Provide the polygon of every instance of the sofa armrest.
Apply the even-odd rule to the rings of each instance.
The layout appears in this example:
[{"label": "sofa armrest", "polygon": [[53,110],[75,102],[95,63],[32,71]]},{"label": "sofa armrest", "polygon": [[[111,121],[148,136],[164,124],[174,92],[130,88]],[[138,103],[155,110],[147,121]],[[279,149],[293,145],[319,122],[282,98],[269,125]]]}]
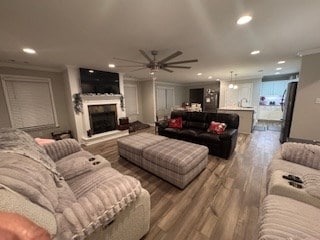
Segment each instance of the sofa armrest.
[{"label": "sofa armrest", "polygon": [[299,164],[312,168],[320,170],[320,146],[316,145],[300,143],[287,142],[283,144],[282,143],[281,152],[282,159]]},{"label": "sofa armrest", "polygon": [[167,120],[162,120],[160,121],[159,121],[156,123],[158,127],[163,129],[168,127],[169,123],[169,121]]},{"label": "sofa armrest", "polygon": [[228,140],[232,138],[233,138],[233,136],[237,135],[237,129],[225,129],[225,131],[221,134],[219,136],[220,139],[223,140]]},{"label": "sofa armrest", "polygon": [[111,167],[111,166],[110,162],[100,155],[94,155],[96,156],[90,158],[83,154],[83,156],[72,157],[68,158],[64,158],[56,162],[57,169],[59,173],[63,176],[65,180],[69,180],[80,175],[84,174],[88,172],[95,171],[103,167]]},{"label": "sofa armrest", "polygon": [[72,139],[66,139],[58,141],[57,141],[53,143],[44,145],[43,146],[45,149],[47,153],[52,159],[53,161],[57,161],[62,158],[68,155],[72,154],[81,150],[81,146],[80,145],[76,140]]}]

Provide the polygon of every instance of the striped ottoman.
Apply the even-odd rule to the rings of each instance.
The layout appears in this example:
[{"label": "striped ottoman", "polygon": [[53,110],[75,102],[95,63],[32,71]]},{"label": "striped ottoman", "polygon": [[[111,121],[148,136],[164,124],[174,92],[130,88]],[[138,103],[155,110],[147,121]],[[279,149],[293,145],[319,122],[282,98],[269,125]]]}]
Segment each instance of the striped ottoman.
[{"label": "striped ottoman", "polygon": [[119,155],[136,164],[137,165],[142,167],[142,155],[143,149],[144,149],[149,146],[151,146],[160,142],[167,139],[167,137],[160,136],[148,133],[139,133],[141,134],[137,134],[121,138],[118,139],[117,144],[118,142],[118,147]]}]

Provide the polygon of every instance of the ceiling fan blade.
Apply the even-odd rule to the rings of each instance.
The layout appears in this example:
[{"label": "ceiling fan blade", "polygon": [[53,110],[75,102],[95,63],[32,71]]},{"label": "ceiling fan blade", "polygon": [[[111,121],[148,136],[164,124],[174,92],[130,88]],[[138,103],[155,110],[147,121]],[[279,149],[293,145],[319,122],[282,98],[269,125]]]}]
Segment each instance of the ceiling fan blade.
[{"label": "ceiling fan blade", "polygon": [[177,66],[165,65],[165,68],[180,68],[187,69],[191,69],[191,67],[189,66]]},{"label": "ceiling fan blade", "polygon": [[193,59],[191,60],[187,60],[174,62],[166,63],[166,65],[176,64],[187,63],[198,62],[198,59]]},{"label": "ceiling fan blade", "polygon": [[150,62],[152,62],[152,59],[147,55],[145,51],[141,50],[138,51]]},{"label": "ceiling fan blade", "polygon": [[139,67],[143,67],[146,65],[125,65],[121,66],[117,66],[117,68],[122,68],[133,67],[137,67],[135,68]]},{"label": "ceiling fan blade", "polygon": [[162,70],[172,73],[173,71],[169,69],[165,68],[161,68]]},{"label": "ceiling fan blade", "polygon": [[114,58],[112,59],[119,60],[129,62],[137,63],[145,65],[146,63],[136,61],[130,60],[119,58]]},{"label": "ceiling fan blade", "polygon": [[170,60],[182,54],[182,52],[180,51],[178,51],[174,53],[165,58],[158,62],[161,64],[165,63]]},{"label": "ceiling fan blade", "polygon": [[140,68],[130,71],[131,72],[140,71],[138,70],[146,69],[148,67],[144,67]]}]

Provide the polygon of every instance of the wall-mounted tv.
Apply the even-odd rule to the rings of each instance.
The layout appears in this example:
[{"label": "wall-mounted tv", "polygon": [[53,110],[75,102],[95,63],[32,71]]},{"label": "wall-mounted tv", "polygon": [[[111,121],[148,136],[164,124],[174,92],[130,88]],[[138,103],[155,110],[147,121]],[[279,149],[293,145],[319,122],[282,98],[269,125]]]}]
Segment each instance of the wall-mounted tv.
[{"label": "wall-mounted tv", "polygon": [[83,94],[120,94],[119,79],[119,74],[117,73],[102,71],[95,70],[91,69],[80,68],[80,73],[81,89]]}]

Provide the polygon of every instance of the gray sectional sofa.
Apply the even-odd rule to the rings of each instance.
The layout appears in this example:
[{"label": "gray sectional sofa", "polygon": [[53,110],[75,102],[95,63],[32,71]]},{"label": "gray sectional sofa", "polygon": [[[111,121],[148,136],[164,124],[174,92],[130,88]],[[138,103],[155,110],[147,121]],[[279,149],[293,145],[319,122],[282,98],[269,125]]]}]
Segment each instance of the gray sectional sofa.
[{"label": "gray sectional sofa", "polygon": [[320,239],[320,227],[319,223],[320,219],[320,146],[308,144],[296,143],[284,143],[281,147],[280,151],[276,153],[269,166],[267,172],[267,196],[264,200],[260,211],[259,228],[259,240],[276,239],[290,239],[295,240],[310,239]]},{"label": "gray sectional sofa", "polygon": [[129,239],[136,240],[141,238],[149,231],[150,215],[150,194],[142,187],[137,179],[120,173],[111,167],[110,163],[104,158],[98,155],[95,156],[88,152],[83,150],[75,140],[68,139],[41,146],[36,143],[32,137],[20,130],[8,129],[0,129],[0,212],[8,212],[17,213],[26,217],[49,232],[52,239],[62,240],[71,239],[93,239],[97,240],[108,239]]}]

